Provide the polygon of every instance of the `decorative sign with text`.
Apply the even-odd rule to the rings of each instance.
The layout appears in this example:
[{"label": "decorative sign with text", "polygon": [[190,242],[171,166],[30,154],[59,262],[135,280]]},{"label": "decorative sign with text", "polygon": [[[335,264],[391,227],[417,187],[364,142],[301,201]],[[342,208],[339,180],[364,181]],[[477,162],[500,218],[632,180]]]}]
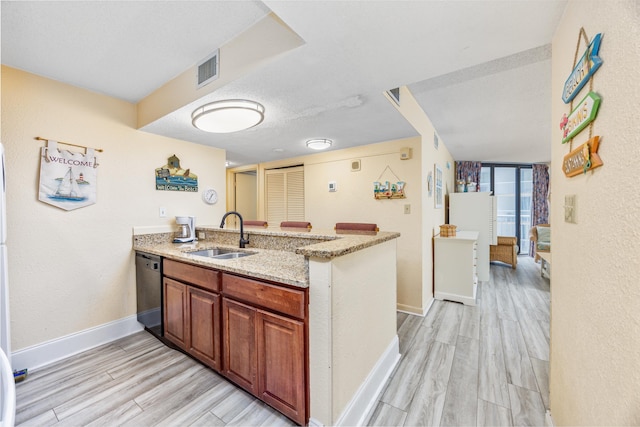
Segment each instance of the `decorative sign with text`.
[{"label": "decorative sign with text", "polygon": [[601,98],[594,92],[589,92],[580,102],[578,106],[571,112],[568,118],[564,115],[561,124],[561,129],[563,129],[563,138],[562,142],[565,143],[571,140],[578,134],[590,123],[595,119],[601,100]]},{"label": "decorative sign with text", "polygon": [[168,158],[167,164],[155,170],[156,180],[156,190],[173,191],[198,192],[198,177],[188,169],[183,169],[180,165],[180,159],[174,155]]},{"label": "decorative sign with text", "polygon": [[572,177],[596,168],[602,166],[603,162],[597,153],[599,146],[599,136],[595,136],[587,142],[578,147],[565,156],[563,162],[563,171],[567,177]]},{"label": "decorative sign with text", "polygon": [[47,140],[47,146],[41,148],[41,161],[38,199],[43,202],[68,211],[96,204],[97,174],[97,161],[94,148],[86,148],[86,153],[75,152],[58,148],[58,142],[53,140]]},{"label": "decorative sign with text", "polygon": [[602,33],[598,33],[591,42],[579,61],[575,66],[565,83],[563,91],[562,98],[565,104],[569,103],[573,99],[600,67],[603,63],[602,59],[598,56],[602,37]]}]

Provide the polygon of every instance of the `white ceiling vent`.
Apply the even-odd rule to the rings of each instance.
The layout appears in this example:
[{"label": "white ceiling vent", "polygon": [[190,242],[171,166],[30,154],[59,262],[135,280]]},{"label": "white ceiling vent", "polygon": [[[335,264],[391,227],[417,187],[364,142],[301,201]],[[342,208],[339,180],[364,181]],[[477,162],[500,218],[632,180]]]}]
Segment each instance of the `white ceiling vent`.
[{"label": "white ceiling vent", "polygon": [[198,64],[197,87],[198,89],[206,85],[219,77],[219,49],[216,49],[214,53]]}]

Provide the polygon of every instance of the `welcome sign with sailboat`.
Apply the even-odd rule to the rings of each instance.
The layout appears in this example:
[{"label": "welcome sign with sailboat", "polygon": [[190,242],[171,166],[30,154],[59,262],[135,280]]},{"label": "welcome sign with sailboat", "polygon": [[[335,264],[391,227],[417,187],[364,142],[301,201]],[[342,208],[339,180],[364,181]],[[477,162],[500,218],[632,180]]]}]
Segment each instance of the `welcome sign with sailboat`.
[{"label": "welcome sign with sailboat", "polygon": [[56,141],[48,140],[48,147],[42,147],[42,155],[40,175],[40,183],[39,200],[65,210],[71,210],[90,205],[96,203],[96,159],[93,149],[87,148],[87,153],[81,153],[58,149]]},{"label": "welcome sign with sailboat", "polygon": [[86,200],[86,196],[82,195],[80,188],[80,185],[89,185],[89,182],[85,181],[82,172],[79,179],[75,179],[72,169],[72,167],[69,167],[67,172],[64,177],[55,179],[60,182],[54,194],[47,196],[52,199],[71,201],[82,201]]}]

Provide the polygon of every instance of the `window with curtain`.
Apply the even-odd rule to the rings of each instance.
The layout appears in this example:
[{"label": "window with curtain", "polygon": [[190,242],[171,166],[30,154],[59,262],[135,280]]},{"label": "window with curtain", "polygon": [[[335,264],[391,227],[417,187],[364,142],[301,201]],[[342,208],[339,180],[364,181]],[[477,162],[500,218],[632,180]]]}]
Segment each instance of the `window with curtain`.
[{"label": "window with curtain", "polygon": [[[544,164],[534,164],[532,168],[532,188],[531,217],[531,226],[539,224],[549,224],[549,219],[548,197],[549,187],[549,179],[548,166]],[[529,246],[529,254],[534,257],[535,254],[535,247],[532,241]]]}]

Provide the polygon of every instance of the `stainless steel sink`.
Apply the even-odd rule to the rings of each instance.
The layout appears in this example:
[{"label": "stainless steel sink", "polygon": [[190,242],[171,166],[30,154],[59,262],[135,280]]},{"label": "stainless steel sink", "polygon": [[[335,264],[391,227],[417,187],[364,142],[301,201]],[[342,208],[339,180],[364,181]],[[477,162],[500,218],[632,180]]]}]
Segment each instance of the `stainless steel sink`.
[{"label": "stainless steel sink", "polygon": [[239,252],[235,249],[217,248],[213,248],[211,249],[207,249],[192,251],[187,253],[191,255],[199,256],[217,259],[232,259],[239,258],[247,256],[254,254],[253,252]]}]

